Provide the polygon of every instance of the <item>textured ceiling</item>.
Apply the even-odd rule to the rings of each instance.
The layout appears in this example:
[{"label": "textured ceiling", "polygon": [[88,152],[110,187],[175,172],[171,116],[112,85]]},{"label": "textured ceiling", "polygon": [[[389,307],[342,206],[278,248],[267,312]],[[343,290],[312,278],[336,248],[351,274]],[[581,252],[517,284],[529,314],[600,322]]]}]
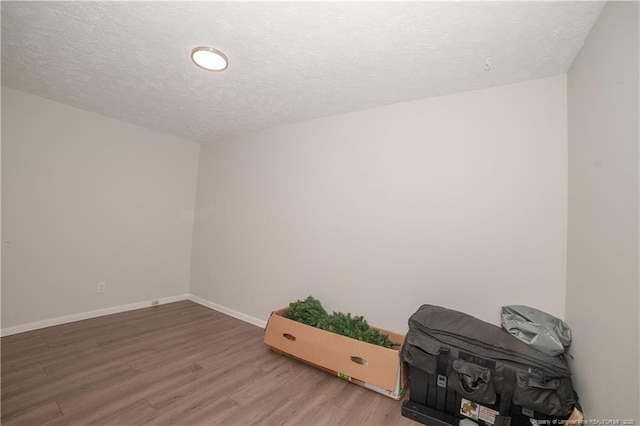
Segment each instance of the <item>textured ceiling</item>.
[{"label": "textured ceiling", "polygon": [[[566,73],[604,4],[600,2],[366,2],[309,3],[297,2],[1,2],[2,81],[4,85],[122,120],[199,141],[207,141],[252,130],[398,102],[453,93]],[[190,49],[207,44],[225,52],[231,61],[228,69],[221,73],[206,72],[191,63]],[[485,58],[491,57],[491,71],[485,71]]]}]

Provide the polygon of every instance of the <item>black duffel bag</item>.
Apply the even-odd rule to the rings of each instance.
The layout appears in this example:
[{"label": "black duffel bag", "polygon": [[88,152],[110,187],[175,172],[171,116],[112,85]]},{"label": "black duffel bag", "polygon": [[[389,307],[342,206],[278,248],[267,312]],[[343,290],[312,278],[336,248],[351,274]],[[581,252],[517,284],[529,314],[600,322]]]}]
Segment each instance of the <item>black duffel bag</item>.
[{"label": "black duffel bag", "polygon": [[[485,322],[464,313],[432,305],[423,305],[409,320],[409,330],[401,351],[401,359],[409,364],[411,370],[423,372],[440,388],[446,388],[446,394],[440,400],[455,398],[455,414],[469,417],[465,411],[478,406],[491,414],[490,406],[496,409],[495,419],[488,423],[496,426],[508,424],[516,406],[518,412],[531,413],[531,418],[543,415],[555,418],[568,418],[577,402],[571,380],[571,373],[564,356],[550,356],[524,343],[501,328]],[[418,384],[411,382],[411,393],[419,393]]]}]

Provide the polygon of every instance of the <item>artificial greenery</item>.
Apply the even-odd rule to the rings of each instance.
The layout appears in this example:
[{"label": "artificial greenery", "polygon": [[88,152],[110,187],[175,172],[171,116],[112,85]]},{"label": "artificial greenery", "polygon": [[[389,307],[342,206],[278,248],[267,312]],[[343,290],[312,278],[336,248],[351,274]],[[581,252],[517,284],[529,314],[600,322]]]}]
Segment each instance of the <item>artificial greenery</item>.
[{"label": "artificial greenery", "polygon": [[325,321],[328,316],[328,314],[319,301],[311,296],[309,296],[303,301],[298,300],[298,301],[290,303],[287,313],[287,318],[315,327],[322,328],[320,325]]},{"label": "artificial greenery", "polygon": [[290,303],[287,318],[312,326],[331,332],[339,334],[369,343],[385,347],[392,347],[393,343],[389,339],[388,335],[381,333],[377,330],[370,328],[365,319],[361,316],[353,316],[339,312],[333,312],[333,314],[329,315],[318,300],[310,296],[303,300]]}]

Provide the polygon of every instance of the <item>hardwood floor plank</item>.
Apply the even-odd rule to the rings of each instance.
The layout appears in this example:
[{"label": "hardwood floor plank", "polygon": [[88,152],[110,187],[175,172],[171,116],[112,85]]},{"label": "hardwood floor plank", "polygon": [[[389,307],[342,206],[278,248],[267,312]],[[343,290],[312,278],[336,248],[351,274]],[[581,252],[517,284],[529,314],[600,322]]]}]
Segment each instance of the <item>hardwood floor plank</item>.
[{"label": "hardwood floor plank", "polygon": [[200,411],[212,405],[217,405],[221,402],[226,406],[235,406],[234,401],[224,395],[224,389],[218,389],[209,387],[197,393],[180,399],[169,405],[157,410],[156,416],[149,421],[150,424],[157,425],[168,425],[187,424],[185,418],[195,415]]},{"label": "hardwood floor plank", "polygon": [[218,368],[221,365],[228,363],[235,366],[238,356],[246,353],[261,356],[269,350],[260,341],[256,342],[252,331],[246,338],[242,334],[228,338],[222,341],[209,343],[211,348],[207,356],[197,361],[199,365],[206,369]]},{"label": "hardwood floor plank", "polygon": [[152,425],[312,425],[416,424],[400,416],[401,403],[352,384],[300,362],[273,352],[262,343],[264,330],[189,301],[181,301],[57,326],[2,338],[2,372],[1,420],[3,424],[64,426],[89,424],[121,426]]},{"label": "hardwood floor plank", "polygon": [[6,426],[16,426],[20,425],[29,426],[41,424],[52,419],[61,417],[63,414],[57,403],[54,401],[42,405],[28,411],[18,416],[2,421],[2,424]]},{"label": "hardwood floor plank", "polygon": [[[59,337],[60,329],[61,326],[52,326],[27,332],[15,334],[8,336],[2,337],[2,343],[7,345],[9,350],[22,348],[28,346],[30,342],[40,342],[50,340],[54,340]],[[14,347],[13,345],[19,345]]]},{"label": "hardwood floor plank", "polygon": [[98,342],[99,346],[104,349],[115,350],[142,343],[145,345],[157,350],[163,349],[163,345],[168,341],[172,342],[176,340],[187,342],[193,340],[194,337],[205,337],[211,330],[215,321],[219,321],[219,318],[205,318],[200,320],[195,320],[191,323],[187,322],[179,325],[173,324],[166,324],[161,328],[156,330],[143,333],[126,338],[116,338],[105,341]]},{"label": "hardwood floor plank", "polygon": [[[183,364],[167,367],[160,375],[153,371],[128,377],[120,382],[79,394],[75,394],[70,397],[62,397],[58,399],[59,404],[65,414],[65,419],[73,421],[81,421],[86,424],[114,413],[134,401],[144,398],[148,394],[166,391],[187,382],[195,380],[202,368],[194,364],[187,365]],[[66,423],[62,422],[58,424],[64,425]],[[103,401],[100,405],[97,401]]]},{"label": "hardwood floor plank", "polygon": [[[27,354],[22,354],[7,358],[3,358],[2,362],[3,374],[9,374],[15,371],[21,371],[25,369],[36,367],[43,367],[57,361],[68,360],[74,357],[83,357],[92,352],[99,352],[100,348],[92,343],[83,343],[75,346],[53,349],[47,346],[42,348],[35,349]],[[3,349],[7,345],[3,343]]]},{"label": "hardwood floor plank", "polygon": [[[349,383],[337,377],[334,377],[328,374],[324,374],[318,376],[315,382],[309,384],[308,388],[300,396],[302,401],[282,412],[278,419],[273,419],[273,417],[269,417],[269,421],[277,420],[279,424],[288,424],[292,425],[307,424],[334,424],[338,423],[347,415],[347,411],[332,405],[327,405],[326,398],[328,396],[339,395],[349,391]],[[314,389],[322,389],[322,395],[318,395]]]},{"label": "hardwood floor plank", "polygon": [[[223,418],[228,417],[232,419],[239,416],[245,409],[226,396],[224,396],[212,402],[206,406],[187,415],[175,423],[178,425],[201,426],[224,425],[233,425],[240,424],[232,420],[226,423],[221,422]],[[147,424],[156,424],[153,420]]]},{"label": "hardwood floor plank", "polygon": [[[277,405],[280,400],[286,399],[301,391],[294,385],[297,383],[307,383],[315,377],[322,372],[302,363],[282,357],[287,361],[280,366],[254,381],[245,384],[233,390],[229,393],[229,397],[238,403],[246,407],[252,407],[260,404],[273,405]],[[264,395],[264,389],[277,389],[279,392],[274,392]]]},{"label": "hardwood floor plank", "polygon": [[104,417],[101,417],[87,424],[92,425],[115,425],[137,425],[144,424],[154,417],[156,414],[156,410],[144,399],[140,399]]},{"label": "hardwood floor plank", "polygon": [[96,388],[100,388],[110,382],[120,382],[123,378],[132,376],[134,373],[127,365],[119,366],[104,369],[89,375],[85,375],[82,371],[78,372],[71,376],[56,380],[50,378],[43,384],[28,389],[6,398],[2,397],[2,419],[13,417],[21,414],[36,406],[53,401],[58,401],[64,398],[70,398],[75,395],[82,394]]},{"label": "hardwood floor plank", "polygon": [[196,313],[191,317],[180,317],[176,318],[170,313],[166,313],[161,316],[159,315],[152,320],[136,323],[135,327],[123,325],[118,330],[103,336],[96,340],[96,344],[101,347],[107,347],[114,342],[120,342],[145,336],[151,335],[157,332],[164,332],[168,329],[176,328],[182,325],[186,325],[187,327],[191,327],[194,320],[201,318],[206,318],[206,312]]},{"label": "hardwood floor plank", "polygon": [[262,357],[256,361],[254,365],[261,370],[267,372],[271,371],[279,366],[283,365],[283,356],[271,350],[269,350],[264,353]]},{"label": "hardwood floor plank", "polygon": [[76,356],[47,365],[43,368],[49,377],[63,377],[68,376],[78,371],[90,372],[103,369],[115,365],[122,365],[132,360],[146,356],[157,352],[149,347],[139,347],[143,345],[129,347],[114,351],[107,351],[103,350],[96,353],[89,357],[81,356]]},{"label": "hardwood floor plank", "polygon": [[398,403],[390,399],[384,400],[376,400],[372,405],[373,408],[362,417],[361,424],[372,424],[389,425],[391,424],[401,426],[405,425],[408,426],[416,426],[416,422],[404,417],[402,417]]},{"label": "hardwood floor plank", "polygon": [[169,350],[173,348],[179,347],[196,342],[200,343],[201,339],[205,339],[211,332],[210,329],[216,329],[221,320],[217,318],[209,322],[203,327],[193,327],[186,329],[177,329],[168,335],[160,336],[152,341],[151,347],[158,351]]},{"label": "hardwood floor plank", "polygon": [[[32,353],[37,350],[48,349],[48,340],[50,339],[54,341],[63,337],[62,333],[57,333],[53,335],[43,335],[35,336],[18,340],[14,340],[14,344],[6,343],[2,353],[2,359],[13,359],[19,357],[25,353]],[[10,337],[15,337],[13,336],[8,336],[7,339]]]},{"label": "hardwood floor plank", "polygon": [[[237,424],[279,424],[283,418],[299,409],[315,397],[314,392],[319,390],[313,386],[317,379],[326,373],[304,364],[293,361],[292,365],[287,365],[280,369],[276,369],[255,381],[244,385],[236,391],[229,394],[230,398],[245,408],[241,415],[236,419]],[[225,418],[222,423],[234,420],[230,418]],[[273,389],[267,394],[264,389]]]},{"label": "hardwood floor plank", "polygon": [[96,331],[104,332],[121,324],[134,323],[140,321],[145,321],[166,313],[171,312],[177,313],[185,310],[196,310],[199,308],[187,300],[173,303],[161,305],[154,307],[138,309],[89,319],[70,323],[59,326],[62,333],[68,335],[73,334],[87,336],[95,336]]},{"label": "hardwood floor plank", "polygon": [[14,374],[10,376],[2,376],[2,398],[5,399],[17,394],[27,391],[32,388],[45,383],[50,379],[42,367],[22,371],[20,369]]},{"label": "hardwood floor plank", "polygon": [[[260,375],[260,371],[253,368],[244,368],[230,371],[214,371],[205,373],[201,376],[194,380],[168,390],[154,393],[149,393],[146,398],[153,407],[159,410],[166,408],[177,402],[187,400],[204,390],[212,392],[214,397],[223,394],[227,394],[230,389],[236,388],[247,382],[252,382]],[[215,386],[207,386],[208,383],[215,383]]]},{"label": "hardwood floor plank", "polygon": [[37,366],[38,367],[33,367],[17,369],[3,369],[2,374],[2,383],[5,388],[10,388],[14,386],[19,385],[24,382],[38,378],[46,379],[48,377],[45,372],[43,367]]},{"label": "hardwood floor plank", "polygon": [[[344,419],[348,419],[349,413],[341,408],[326,405],[321,398],[314,398],[312,402],[305,407],[303,407],[296,413],[291,414],[284,419],[281,424],[294,426],[297,425],[332,425],[345,424],[350,426],[356,424],[350,419],[345,423]],[[395,423],[387,423],[387,425],[395,425]]]}]

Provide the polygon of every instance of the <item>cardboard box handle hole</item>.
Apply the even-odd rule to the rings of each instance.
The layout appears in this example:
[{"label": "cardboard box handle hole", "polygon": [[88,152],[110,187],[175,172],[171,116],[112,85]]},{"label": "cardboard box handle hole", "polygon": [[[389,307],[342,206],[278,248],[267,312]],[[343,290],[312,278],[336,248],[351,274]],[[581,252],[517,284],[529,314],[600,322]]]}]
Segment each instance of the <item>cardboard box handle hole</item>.
[{"label": "cardboard box handle hole", "polygon": [[296,337],[288,333],[283,333],[283,337],[287,339],[292,341],[296,341]]},{"label": "cardboard box handle hole", "polygon": [[364,359],[360,357],[355,356],[351,356],[350,358],[352,362],[353,362],[360,365],[367,365],[367,361]]}]

